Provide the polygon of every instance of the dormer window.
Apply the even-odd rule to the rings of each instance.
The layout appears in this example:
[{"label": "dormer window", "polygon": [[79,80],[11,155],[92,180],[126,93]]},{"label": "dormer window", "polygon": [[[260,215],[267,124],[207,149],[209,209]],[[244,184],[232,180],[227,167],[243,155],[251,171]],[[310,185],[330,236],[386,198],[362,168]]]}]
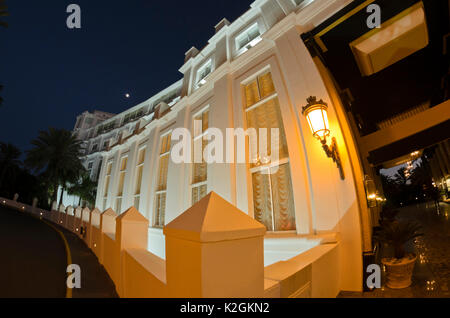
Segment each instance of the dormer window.
[{"label": "dormer window", "polygon": [[238,53],[238,55],[246,51],[257,44],[261,40],[259,26],[258,28],[258,23],[255,23],[238,35],[235,40],[236,44],[236,49]]},{"label": "dormer window", "polygon": [[197,72],[196,85],[197,88],[200,87],[206,83],[206,77],[211,73],[212,69],[212,61],[210,58],[208,61],[199,68]]}]

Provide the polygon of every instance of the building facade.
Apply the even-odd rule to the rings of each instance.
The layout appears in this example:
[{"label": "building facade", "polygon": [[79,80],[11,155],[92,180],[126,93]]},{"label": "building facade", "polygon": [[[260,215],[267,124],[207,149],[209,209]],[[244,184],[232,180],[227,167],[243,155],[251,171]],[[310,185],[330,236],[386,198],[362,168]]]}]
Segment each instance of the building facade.
[{"label": "building facade", "polygon": [[[133,205],[150,221],[149,238],[149,250],[164,258],[164,238],[162,228],[211,191],[216,193],[265,225],[272,235],[312,238],[330,234],[339,236],[342,248],[340,257],[346,270],[341,277],[342,290],[361,290],[363,249],[370,251],[370,227],[364,192],[357,188],[356,180],[362,180],[363,174],[356,158],[355,147],[345,115],[331,100],[328,89],[318,68],[300,36],[344,6],[349,1],[256,1],[246,13],[233,23],[223,20],[216,26],[216,32],[202,52],[193,47],[186,53],[184,65],[179,69],[184,78],[173,86],[180,94],[170,103],[143,103],[147,106],[153,105],[131,130],[124,129],[124,113],[103,122],[102,127],[112,122],[118,123],[117,134],[109,138],[103,133],[96,136],[88,145],[100,144],[106,139],[113,139],[105,150],[87,156],[87,161],[94,160],[102,163],[98,186],[96,205],[101,210],[112,208],[119,215]],[[218,129],[225,137],[227,129],[279,128],[279,161],[266,163],[261,157],[256,163],[212,162],[175,163],[171,158],[171,150],[177,143],[172,134],[179,128],[185,128],[191,133],[193,146],[199,142],[202,151],[207,147],[207,129]],[[302,109],[310,96],[316,96],[329,104],[328,115],[330,130],[337,141],[345,175],[344,180],[332,160],[325,155],[320,144],[313,136]],[[275,257],[265,259],[267,265],[283,259]],[[246,139],[246,155],[253,145]],[[201,127],[195,126],[195,120],[201,120]],[[141,104],[128,112],[141,109]],[[167,95],[169,90],[157,95]],[[223,144],[223,154],[228,152]],[[158,96],[150,100],[159,100]]]}]

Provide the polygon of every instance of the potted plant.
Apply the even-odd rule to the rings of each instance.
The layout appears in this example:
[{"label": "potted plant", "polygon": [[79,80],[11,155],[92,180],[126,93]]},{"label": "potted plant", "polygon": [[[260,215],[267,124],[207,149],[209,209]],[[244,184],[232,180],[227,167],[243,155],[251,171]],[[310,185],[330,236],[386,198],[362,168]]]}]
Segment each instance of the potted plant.
[{"label": "potted plant", "polygon": [[393,257],[387,257],[382,259],[382,263],[385,267],[386,271],[386,284],[389,288],[398,289],[409,287],[411,284],[411,279],[415,263],[417,256],[413,253],[406,253],[405,248],[406,243],[415,238],[423,235],[420,231],[420,225],[415,222],[410,222],[394,220],[390,220],[383,223],[379,231],[374,236],[375,240],[388,245],[393,249]]}]

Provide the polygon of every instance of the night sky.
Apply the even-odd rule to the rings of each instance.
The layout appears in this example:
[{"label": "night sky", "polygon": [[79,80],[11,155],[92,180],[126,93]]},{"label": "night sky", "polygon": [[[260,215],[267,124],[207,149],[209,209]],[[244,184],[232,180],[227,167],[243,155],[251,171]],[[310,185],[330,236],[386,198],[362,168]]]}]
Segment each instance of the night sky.
[{"label": "night sky", "polygon": [[[252,0],[213,0],[167,1],[134,0],[120,1],[92,0],[44,0],[38,1],[6,0],[10,16],[4,19],[9,23],[9,29],[0,28],[0,84],[5,85],[1,94],[5,101],[0,108],[0,141],[13,143],[22,150],[30,149],[30,141],[37,136],[39,131],[51,127],[73,129],[77,115],[86,110],[92,111],[96,109],[114,113],[118,113],[144,101],[181,78],[182,74],[177,70],[183,65],[184,53],[193,45],[200,50],[207,44],[207,40],[214,34],[214,27],[224,16],[232,22],[248,10]],[[69,30],[66,25],[66,7],[73,2],[81,6],[82,29]],[[130,93],[132,98],[125,98],[125,93]]]}]

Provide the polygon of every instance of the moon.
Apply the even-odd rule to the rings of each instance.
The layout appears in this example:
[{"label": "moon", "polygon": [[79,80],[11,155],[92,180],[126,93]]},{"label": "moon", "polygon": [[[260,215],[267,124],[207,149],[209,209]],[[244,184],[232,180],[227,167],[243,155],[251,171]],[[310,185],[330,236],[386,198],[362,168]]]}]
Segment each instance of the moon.
[{"label": "moon", "polygon": [[125,96],[126,98],[130,98],[130,94],[128,93],[126,93]]}]

